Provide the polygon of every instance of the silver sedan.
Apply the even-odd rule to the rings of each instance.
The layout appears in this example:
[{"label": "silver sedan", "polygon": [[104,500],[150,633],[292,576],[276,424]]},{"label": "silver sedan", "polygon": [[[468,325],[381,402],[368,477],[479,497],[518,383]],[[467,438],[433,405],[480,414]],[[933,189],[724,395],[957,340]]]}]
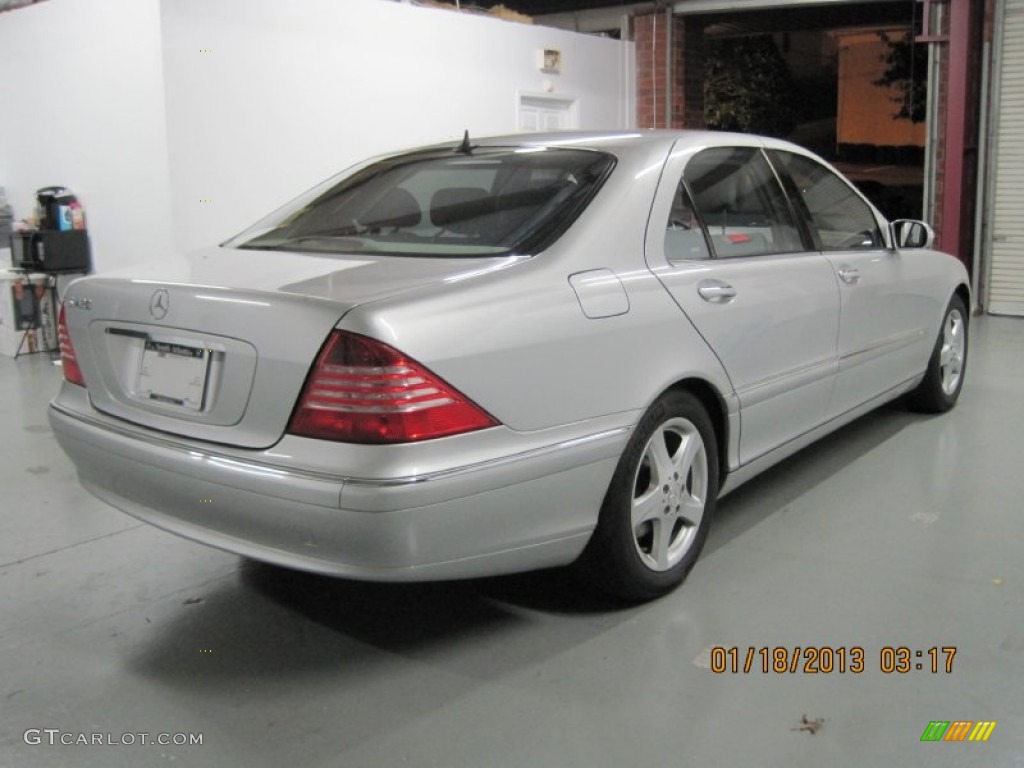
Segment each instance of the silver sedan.
[{"label": "silver sedan", "polygon": [[964,382],[970,300],[967,275],[959,260],[931,249],[933,233],[923,222],[889,222],[826,162],[790,143],[755,136],[702,132],[646,133],[521,135],[465,141],[373,159],[323,183],[230,241],[136,273],[81,278],[70,286],[58,321],[65,382],[49,410],[54,432],[88,490],[119,509],[169,531],[255,559],[344,577],[388,581],[464,578],[573,564],[602,589],[629,600],[651,599],[676,586],[694,565],[708,532],[718,497],[821,436],[898,395],[927,412],[952,408]]}]

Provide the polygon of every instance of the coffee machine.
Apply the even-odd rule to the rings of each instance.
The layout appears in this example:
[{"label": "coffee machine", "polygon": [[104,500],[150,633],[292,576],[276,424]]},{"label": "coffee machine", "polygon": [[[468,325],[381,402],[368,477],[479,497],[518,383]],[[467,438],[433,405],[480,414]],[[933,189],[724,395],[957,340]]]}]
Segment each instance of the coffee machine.
[{"label": "coffee machine", "polygon": [[59,186],[50,186],[37,190],[37,212],[40,231],[69,231],[74,229],[72,218],[73,204],[78,202],[75,196],[69,189]]}]

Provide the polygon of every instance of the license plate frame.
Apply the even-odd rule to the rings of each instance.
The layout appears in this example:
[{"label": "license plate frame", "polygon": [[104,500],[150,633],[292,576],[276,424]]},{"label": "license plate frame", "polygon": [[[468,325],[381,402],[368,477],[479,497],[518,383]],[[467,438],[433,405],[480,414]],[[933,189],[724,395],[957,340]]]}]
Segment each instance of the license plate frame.
[{"label": "license plate frame", "polygon": [[140,398],[193,411],[201,411],[205,404],[211,355],[210,350],[198,346],[158,340],[148,336],[144,343],[138,371],[136,393]]}]

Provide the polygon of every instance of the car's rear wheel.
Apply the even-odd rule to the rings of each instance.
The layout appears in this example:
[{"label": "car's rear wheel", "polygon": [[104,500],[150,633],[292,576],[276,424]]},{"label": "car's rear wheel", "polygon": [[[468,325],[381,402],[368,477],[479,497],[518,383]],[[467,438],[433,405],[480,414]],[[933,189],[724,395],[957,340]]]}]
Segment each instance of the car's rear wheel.
[{"label": "car's rear wheel", "polygon": [[955,294],[948,305],[924,379],[910,395],[910,404],[917,410],[933,413],[948,411],[956,404],[963,386],[968,350],[968,316],[963,300]]},{"label": "car's rear wheel", "polygon": [[671,390],[654,403],[641,420],[619,462],[603,504],[596,530],[580,562],[592,580],[610,594],[632,601],[650,600],[667,592],[680,583],[695,564],[706,538],[717,495],[718,462],[716,436],[705,408],[690,392]]}]

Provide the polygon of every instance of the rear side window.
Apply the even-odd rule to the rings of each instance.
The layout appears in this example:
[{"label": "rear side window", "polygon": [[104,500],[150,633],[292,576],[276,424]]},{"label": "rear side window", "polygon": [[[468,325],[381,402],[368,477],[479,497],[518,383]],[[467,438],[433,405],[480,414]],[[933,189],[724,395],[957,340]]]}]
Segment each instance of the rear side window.
[{"label": "rear side window", "polygon": [[791,210],[776,176],[760,149],[744,147],[721,147],[703,150],[695,155],[686,166],[683,179],[691,192],[697,215],[707,230],[716,257],[752,256],[805,250]]},{"label": "rear side window", "polygon": [[671,262],[710,259],[710,252],[704,231],[697,216],[684,183],[680,182],[675,193],[665,234],[664,246],[666,258]]},{"label": "rear side window", "polygon": [[880,248],[883,242],[876,218],[868,205],[857,193],[850,184],[826,167],[808,157],[784,151],[771,151],[771,157],[781,173],[788,174],[799,193],[819,237],[822,251],[835,251]]},{"label": "rear side window", "polygon": [[312,251],[332,253],[376,253],[407,256],[489,256],[510,253],[533,254],[549,246],[579,216],[614,167],[614,156],[601,152],[556,148],[483,148],[468,154],[439,149],[391,158],[366,167],[333,183],[328,182],[227,243],[239,248]]}]

